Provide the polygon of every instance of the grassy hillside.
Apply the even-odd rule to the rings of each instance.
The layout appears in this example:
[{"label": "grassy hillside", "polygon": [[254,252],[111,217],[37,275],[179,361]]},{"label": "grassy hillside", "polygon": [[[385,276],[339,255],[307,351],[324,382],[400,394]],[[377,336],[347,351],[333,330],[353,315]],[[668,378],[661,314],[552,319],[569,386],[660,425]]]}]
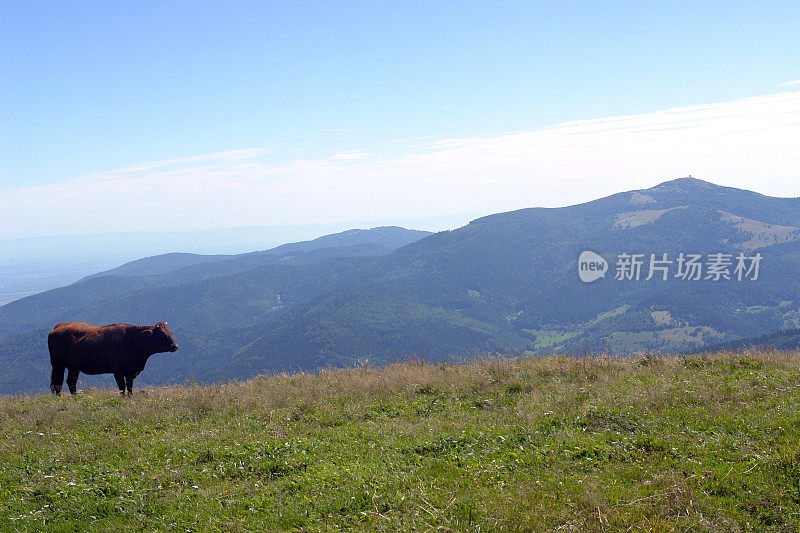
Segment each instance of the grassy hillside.
[{"label": "grassy hillside", "polygon": [[176,386],[147,390],[127,400],[108,390],[85,390],[76,397],[0,397],[0,529],[64,531],[81,530],[333,530],[343,528],[392,531],[398,529],[511,530],[798,530],[800,517],[800,352],[716,353],[671,359],[646,358],[629,362],[603,358],[487,359],[464,365],[399,364],[382,369],[365,368],[259,378],[244,383],[209,386]]}]

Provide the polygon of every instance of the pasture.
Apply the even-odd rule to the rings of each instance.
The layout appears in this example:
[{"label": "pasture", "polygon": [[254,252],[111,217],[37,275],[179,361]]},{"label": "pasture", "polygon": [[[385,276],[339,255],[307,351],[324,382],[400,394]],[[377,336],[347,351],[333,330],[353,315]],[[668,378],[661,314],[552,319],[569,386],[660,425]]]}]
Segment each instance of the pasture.
[{"label": "pasture", "polygon": [[104,530],[248,531],[253,530],[422,530],[699,531],[798,530],[800,522],[800,353],[722,353],[679,358],[644,357],[629,362],[604,358],[480,359],[464,365],[402,364],[258,378],[251,381],[208,386],[188,385],[143,390],[126,399],[113,390],[91,389],[73,396],[0,397],[0,530],[47,531]]}]

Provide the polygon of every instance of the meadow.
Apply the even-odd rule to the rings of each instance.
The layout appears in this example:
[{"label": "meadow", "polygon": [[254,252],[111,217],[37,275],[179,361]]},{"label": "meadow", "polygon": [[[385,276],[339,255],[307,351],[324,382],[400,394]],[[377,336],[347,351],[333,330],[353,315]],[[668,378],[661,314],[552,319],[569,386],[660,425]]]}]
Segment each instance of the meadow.
[{"label": "meadow", "polygon": [[463,364],[400,364],[259,377],[245,382],[203,386],[190,384],[143,390],[127,399],[108,389],[85,389],[76,396],[0,396],[0,530],[41,531],[128,530],[227,531],[435,530],[684,531],[798,531],[800,520],[800,353],[767,351],[703,354],[686,357],[644,356],[626,361],[606,357],[482,358]]}]

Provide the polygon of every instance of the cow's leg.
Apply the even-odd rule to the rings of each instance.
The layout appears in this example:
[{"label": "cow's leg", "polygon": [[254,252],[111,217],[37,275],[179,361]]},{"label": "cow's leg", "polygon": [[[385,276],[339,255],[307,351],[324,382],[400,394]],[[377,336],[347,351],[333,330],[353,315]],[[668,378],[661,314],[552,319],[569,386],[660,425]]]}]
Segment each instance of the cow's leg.
[{"label": "cow's leg", "polygon": [[80,373],[78,369],[68,369],[68,373],[66,381],[69,388],[71,394],[75,395],[77,391],[77,387],[76,387],[79,374]]},{"label": "cow's leg", "polygon": [[123,374],[119,373],[115,373],[114,376],[119,389],[122,396],[126,395],[125,394],[125,379]]},{"label": "cow's leg", "polygon": [[132,376],[127,376],[125,377],[128,396],[132,396],[132,390],[134,377]]},{"label": "cow's leg", "polygon": [[56,395],[60,395],[62,387],[64,376],[65,367],[57,365],[53,365],[51,375],[51,380],[50,389],[52,393]]}]

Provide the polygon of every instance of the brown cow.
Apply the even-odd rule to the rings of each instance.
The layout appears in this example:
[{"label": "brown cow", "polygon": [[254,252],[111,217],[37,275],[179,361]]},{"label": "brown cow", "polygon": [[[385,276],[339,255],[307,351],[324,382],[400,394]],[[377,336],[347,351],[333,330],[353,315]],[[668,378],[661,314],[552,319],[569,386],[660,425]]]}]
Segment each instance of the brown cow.
[{"label": "brown cow", "polygon": [[61,392],[65,369],[68,369],[67,384],[71,394],[75,395],[78,377],[80,372],[92,375],[107,373],[113,373],[121,393],[131,395],[133,380],[143,370],[148,359],[153,354],[166,351],[175,352],[178,348],[166,323],[160,322],[154,326],[139,326],[127,324],[116,324],[100,326],[72,322],[57,324],[47,337],[52,367],[50,390],[57,395]]}]

